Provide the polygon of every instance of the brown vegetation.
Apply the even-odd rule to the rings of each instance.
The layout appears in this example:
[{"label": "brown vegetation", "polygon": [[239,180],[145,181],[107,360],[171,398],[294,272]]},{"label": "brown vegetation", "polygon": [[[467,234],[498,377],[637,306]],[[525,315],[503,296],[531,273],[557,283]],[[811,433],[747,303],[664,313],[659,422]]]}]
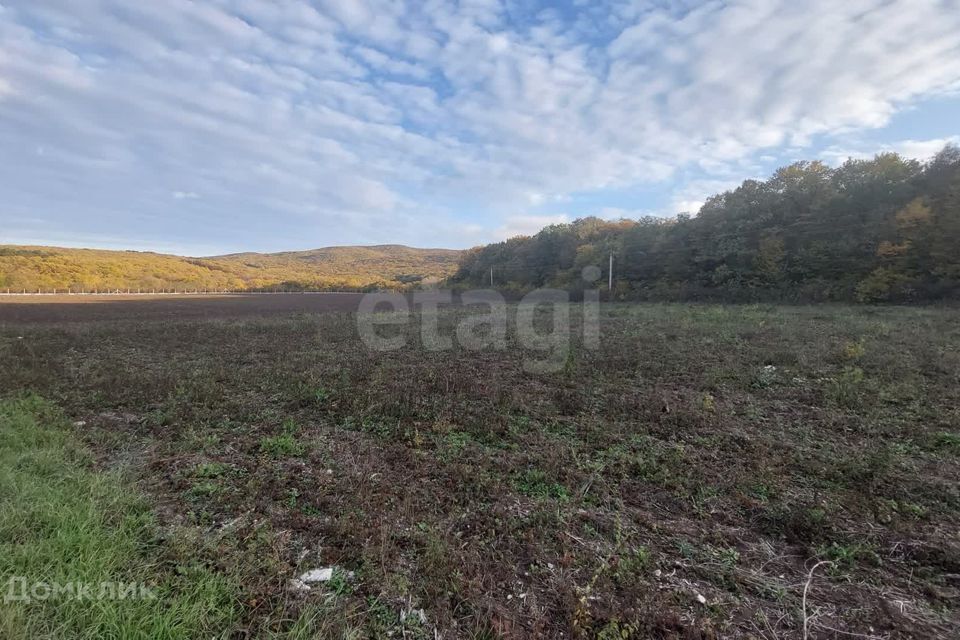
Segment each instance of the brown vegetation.
[{"label": "brown vegetation", "polygon": [[[417,327],[411,324],[408,349],[372,354],[359,341],[351,314],[156,322],[146,319],[52,325],[7,324],[0,329],[0,393],[34,391],[61,404],[104,468],[127,468],[152,499],[166,530],[167,561],[176,567],[197,564],[237,578],[239,611],[229,630],[254,636],[408,638],[800,638],[805,624],[813,637],[954,638],[960,628],[960,408],[960,336],[956,312],[946,309],[612,305],[603,308],[601,349],[593,352],[575,343],[563,371],[543,376],[523,372],[517,343],[508,351],[432,352],[416,347]],[[305,594],[288,592],[287,580],[307,568],[338,566],[334,580]],[[445,331],[464,310],[444,314]]]}]

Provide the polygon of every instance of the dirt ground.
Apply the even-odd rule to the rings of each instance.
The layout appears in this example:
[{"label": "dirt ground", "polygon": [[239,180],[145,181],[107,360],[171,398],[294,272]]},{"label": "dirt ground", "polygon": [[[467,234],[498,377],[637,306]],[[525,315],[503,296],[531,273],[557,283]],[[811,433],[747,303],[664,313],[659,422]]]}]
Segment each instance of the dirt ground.
[{"label": "dirt ground", "polygon": [[0,323],[22,323],[26,324],[112,320],[133,320],[207,318],[226,318],[304,313],[337,312],[355,311],[363,293],[292,293],[288,294],[230,294],[218,295],[198,294],[176,295],[113,295],[91,296],[84,295],[0,296]]},{"label": "dirt ground", "polygon": [[[593,639],[951,639],[960,637],[960,329],[956,310],[931,308],[741,305],[603,304],[599,348],[573,340],[562,371],[532,374],[522,368],[523,346],[511,329],[506,348],[434,350],[419,344],[420,324],[412,316],[401,350],[373,353],[358,338],[356,317],[347,312],[360,296],[291,295],[68,304],[0,303],[0,394],[36,393],[61,407],[102,468],[122,470],[149,498],[164,529],[165,565],[187,574],[197,563],[236,582],[238,613],[229,630],[238,638]],[[336,567],[336,578],[307,592],[290,590],[290,580],[319,567]],[[468,308],[442,314],[440,332],[451,336]]]}]

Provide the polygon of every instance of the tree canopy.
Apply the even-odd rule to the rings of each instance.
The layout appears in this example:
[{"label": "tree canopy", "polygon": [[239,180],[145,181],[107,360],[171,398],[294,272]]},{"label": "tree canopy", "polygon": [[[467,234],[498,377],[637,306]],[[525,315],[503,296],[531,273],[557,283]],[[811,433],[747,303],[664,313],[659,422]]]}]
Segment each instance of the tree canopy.
[{"label": "tree canopy", "polygon": [[960,148],[948,146],[925,164],[886,152],[868,160],[851,159],[834,169],[818,161],[798,162],[778,170],[766,181],[746,180],[736,189],[710,197],[696,216],[610,221],[590,217],[548,227],[533,236],[516,238],[464,252],[453,282],[473,286],[487,284],[492,268],[496,285],[520,290],[545,286],[583,288],[582,269],[589,264],[602,267],[605,280],[609,254],[614,255],[615,295],[622,298],[649,299],[910,301],[936,299],[960,293]]}]

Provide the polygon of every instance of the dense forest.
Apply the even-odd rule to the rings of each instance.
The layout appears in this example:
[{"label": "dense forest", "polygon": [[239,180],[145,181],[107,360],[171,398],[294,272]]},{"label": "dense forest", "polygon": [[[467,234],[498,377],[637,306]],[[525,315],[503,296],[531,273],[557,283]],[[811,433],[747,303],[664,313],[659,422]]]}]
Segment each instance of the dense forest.
[{"label": "dense forest", "polygon": [[462,286],[489,285],[491,270],[496,287],[519,290],[545,286],[583,288],[582,269],[589,265],[601,266],[606,286],[608,257],[614,255],[614,297],[621,299],[703,300],[765,300],[894,302],[941,299],[960,295],[960,149],[950,145],[925,164],[887,152],[869,160],[850,160],[835,169],[817,161],[799,162],[780,169],[766,181],[747,180],[737,189],[711,197],[696,215],[609,222],[593,217],[548,227],[531,237],[521,237],[466,251],[452,281]]},{"label": "dense forest", "polygon": [[146,252],[11,246],[0,246],[0,291],[45,291],[58,290],[87,291],[113,289],[152,290],[255,290],[279,288],[287,289],[370,290],[378,288],[404,288],[426,281],[439,281],[453,273],[460,252],[442,249],[418,249],[397,245],[363,247],[332,247],[308,251],[266,254],[246,253],[206,258],[191,258]]}]

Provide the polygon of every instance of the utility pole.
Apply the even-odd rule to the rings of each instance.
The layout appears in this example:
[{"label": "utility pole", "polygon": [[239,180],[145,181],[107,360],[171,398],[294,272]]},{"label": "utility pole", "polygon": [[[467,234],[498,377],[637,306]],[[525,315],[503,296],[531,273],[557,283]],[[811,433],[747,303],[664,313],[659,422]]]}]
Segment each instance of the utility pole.
[{"label": "utility pole", "polygon": [[613,267],[614,257],[612,252],[609,257],[608,283],[608,291],[612,291],[613,275]]},{"label": "utility pole", "polygon": [[491,267],[490,270],[490,283],[491,289],[494,285],[493,272],[493,267]]}]

